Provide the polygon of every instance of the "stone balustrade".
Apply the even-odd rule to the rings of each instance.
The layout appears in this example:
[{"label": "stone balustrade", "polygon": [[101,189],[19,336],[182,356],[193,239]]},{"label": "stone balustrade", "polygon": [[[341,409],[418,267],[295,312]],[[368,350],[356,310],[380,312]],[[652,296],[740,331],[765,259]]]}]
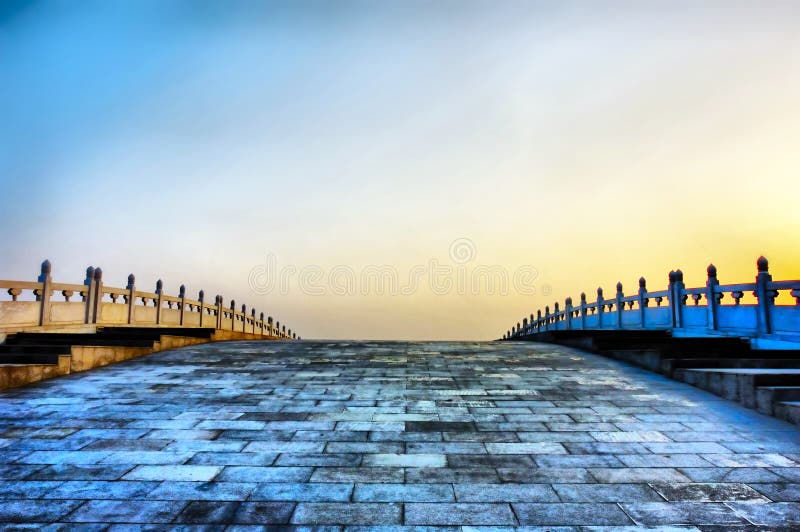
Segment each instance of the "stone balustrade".
[{"label": "stone balustrade", "polygon": [[177,296],[165,294],[161,279],[157,281],[154,292],[138,290],[134,274],[129,274],[127,285],[123,288],[104,285],[102,268],[88,267],[82,284],[56,283],[51,276],[51,263],[46,259],[41,266],[41,273],[36,281],[20,281],[0,280],[0,293],[6,292],[11,300],[0,301],[0,332],[5,333],[33,330],[69,330],[99,326],[126,325],[162,327],[203,327],[242,332],[286,339],[298,339],[297,334],[265,314],[243,304],[238,309],[234,299],[226,306],[223,297],[217,294],[212,302],[201,289],[196,299],[187,297],[186,287],[181,285]]},{"label": "stone balustrade", "polygon": [[[615,295],[605,299],[602,288],[597,288],[597,300],[587,303],[586,293],[581,294],[579,303],[575,304],[571,298],[566,298],[562,309],[556,301],[552,309],[547,306],[512,326],[503,336],[504,340],[519,339],[545,332],[561,330],[670,330],[674,336],[735,336],[752,338],[755,344],[777,346],[783,342],[790,344],[800,342],[800,280],[775,281],[769,273],[768,260],[762,256],[757,261],[757,274],[753,283],[722,285],[718,280],[716,267],[712,264],[707,267],[707,281],[705,287],[687,288],[684,284],[682,270],[670,271],[667,290],[648,291],[645,279],[640,277],[638,290],[634,295],[625,296],[622,283],[617,283]],[[780,293],[787,293],[796,300],[793,305],[776,305],[776,299]],[[747,293],[755,296],[755,303],[747,304],[742,302]]]}]

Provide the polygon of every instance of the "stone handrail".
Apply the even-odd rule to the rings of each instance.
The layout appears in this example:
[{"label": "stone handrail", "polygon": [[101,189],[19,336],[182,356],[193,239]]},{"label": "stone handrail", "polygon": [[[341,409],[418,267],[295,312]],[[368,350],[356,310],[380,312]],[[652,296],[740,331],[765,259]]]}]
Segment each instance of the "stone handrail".
[{"label": "stone handrail", "polygon": [[[712,263],[707,269],[708,278],[705,287],[688,288],[684,285],[682,270],[670,271],[668,289],[659,291],[647,291],[645,278],[639,278],[639,289],[635,295],[625,296],[621,282],[617,284],[614,298],[604,299],[602,287],[597,289],[597,301],[587,302],[585,293],[581,293],[579,305],[573,305],[572,298],[566,298],[563,310],[556,301],[552,311],[549,306],[523,319],[505,333],[501,339],[516,339],[539,333],[560,330],[669,330],[677,336],[725,335],[780,342],[800,342],[800,280],[774,281],[769,273],[767,259],[762,256],[757,261],[758,271],[754,283],[722,285],[718,281],[716,268]],[[776,305],[775,300],[782,291],[795,298],[795,305]],[[752,293],[756,300],[755,304],[741,304],[745,293]],[[729,298],[733,304],[722,305],[723,298]]]},{"label": "stone handrail", "polygon": [[[256,316],[256,311],[243,304],[238,310],[235,301],[231,300],[228,308],[223,305],[223,297],[217,294],[213,303],[205,301],[205,292],[200,289],[197,299],[187,298],[185,286],[181,285],[177,297],[164,294],[162,281],[158,279],[154,292],[141,291],[136,288],[134,274],[129,275],[127,287],[121,288],[103,285],[101,268],[88,267],[83,284],[56,283],[52,281],[50,261],[46,260],[41,264],[41,272],[37,281],[0,280],[0,293],[6,292],[12,300],[0,301],[0,332],[49,329],[67,329],[84,326],[120,326],[207,327],[288,339],[298,339],[297,334],[271,317],[265,317],[263,312]],[[20,299],[20,296],[33,294],[33,300]]]}]

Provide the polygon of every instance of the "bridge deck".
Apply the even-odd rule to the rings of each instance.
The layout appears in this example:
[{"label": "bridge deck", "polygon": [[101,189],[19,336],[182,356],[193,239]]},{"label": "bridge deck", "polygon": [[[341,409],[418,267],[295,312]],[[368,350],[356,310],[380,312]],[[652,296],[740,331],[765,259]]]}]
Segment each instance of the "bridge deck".
[{"label": "bridge deck", "polygon": [[720,525],[726,530],[738,525],[800,526],[800,433],[796,426],[759,414],[689,386],[610,360],[560,346],[526,343],[251,343],[241,342],[183,348],[0,393],[0,522],[253,524],[346,525],[527,526],[638,525]]}]

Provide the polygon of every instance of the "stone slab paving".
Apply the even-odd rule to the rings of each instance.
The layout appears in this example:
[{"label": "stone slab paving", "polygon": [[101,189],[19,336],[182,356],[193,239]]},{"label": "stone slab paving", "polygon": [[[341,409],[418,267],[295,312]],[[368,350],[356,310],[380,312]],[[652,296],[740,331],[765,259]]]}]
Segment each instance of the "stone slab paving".
[{"label": "stone slab paving", "polygon": [[796,426],[763,416],[699,390],[623,364],[572,349],[533,343],[300,343],[217,343],[180,349],[0,393],[0,521],[3,529],[150,530],[546,530],[782,530],[800,529],[800,432]]}]

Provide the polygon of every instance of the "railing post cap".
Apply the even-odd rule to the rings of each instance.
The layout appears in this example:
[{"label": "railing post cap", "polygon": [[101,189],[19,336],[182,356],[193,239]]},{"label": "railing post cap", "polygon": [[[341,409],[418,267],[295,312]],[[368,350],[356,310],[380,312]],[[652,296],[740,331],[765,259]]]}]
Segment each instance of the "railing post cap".
[{"label": "railing post cap", "polygon": [[161,293],[163,289],[163,283],[161,279],[158,279],[156,283],[156,293]]},{"label": "railing post cap", "polygon": [[557,312],[559,309],[559,304],[560,303],[556,302],[554,304],[554,310]]},{"label": "railing post cap", "polygon": [[253,307],[251,310],[251,314],[254,318],[256,314],[256,311]]},{"label": "railing post cap", "polygon": [[616,284],[616,289],[618,293],[621,293],[623,289],[623,285],[622,285],[621,281]]},{"label": "railing post cap", "polygon": [[41,264],[41,274],[44,275],[48,275],[51,273],[52,265],[51,267],[51,262],[47,259],[45,259]]},{"label": "railing post cap", "polygon": [[586,300],[586,293],[584,292],[583,291],[580,295],[580,297],[581,301],[585,302]]},{"label": "railing post cap", "polygon": [[260,314],[260,320],[263,321],[264,319],[264,314],[262,311]]},{"label": "railing post cap", "polygon": [[185,292],[186,288],[185,285],[181,284],[179,288],[179,297],[185,297]]},{"label": "railing post cap", "polygon": [[233,309],[235,308],[235,301],[236,300],[232,299],[230,304],[230,308]]},{"label": "railing post cap", "polygon": [[643,276],[639,278],[639,287],[641,288],[645,288],[646,286],[646,280]]},{"label": "railing post cap", "polygon": [[568,305],[572,305],[572,299],[571,297],[567,297],[565,301],[565,304]]},{"label": "railing post cap", "polygon": [[96,267],[94,271],[94,278],[97,282],[98,281],[102,280],[102,270],[100,267]]},{"label": "railing post cap", "polygon": [[676,272],[673,270],[672,269],[669,273],[669,280],[671,283],[676,281]]},{"label": "railing post cap", "polygon": [[243,313],[247,312],[246,311],[246,305],[244,304],[242,304],[241,307]]},{"label": "railing post cap", "polygon": [[678,269],[674,272],[675,274],[675,280],[678,282],[682,282],[683,280],[683,272],[679,269]]},{"label": "railing post cap", "polygon": [[204,297],[204,290],[200,289],[202,290],[199,290],[198,297],[200,301],[203,301]]},{"label": "railing post cap", "polygon": [[707,268],[707,274],[709,278],[712,278],[717,276],[717,270],[716,266],[712,263],[710,263]]},{"label": "railing post cap", "polygon": [[767,258],[762,255],[757,260],[757,267],[759,272],[768,272],[769,264]]},{"label": "railing post cap", "polygon": [[602,296],[603,295],[603,291],[602,287],[598,287],[597,290],[597,294],[598,296]]},{"label": "railing post cap", "polygon": [[135,276],[132,272],[128,277],[128,286],[129,288],[133,286],[135,283]]}]

